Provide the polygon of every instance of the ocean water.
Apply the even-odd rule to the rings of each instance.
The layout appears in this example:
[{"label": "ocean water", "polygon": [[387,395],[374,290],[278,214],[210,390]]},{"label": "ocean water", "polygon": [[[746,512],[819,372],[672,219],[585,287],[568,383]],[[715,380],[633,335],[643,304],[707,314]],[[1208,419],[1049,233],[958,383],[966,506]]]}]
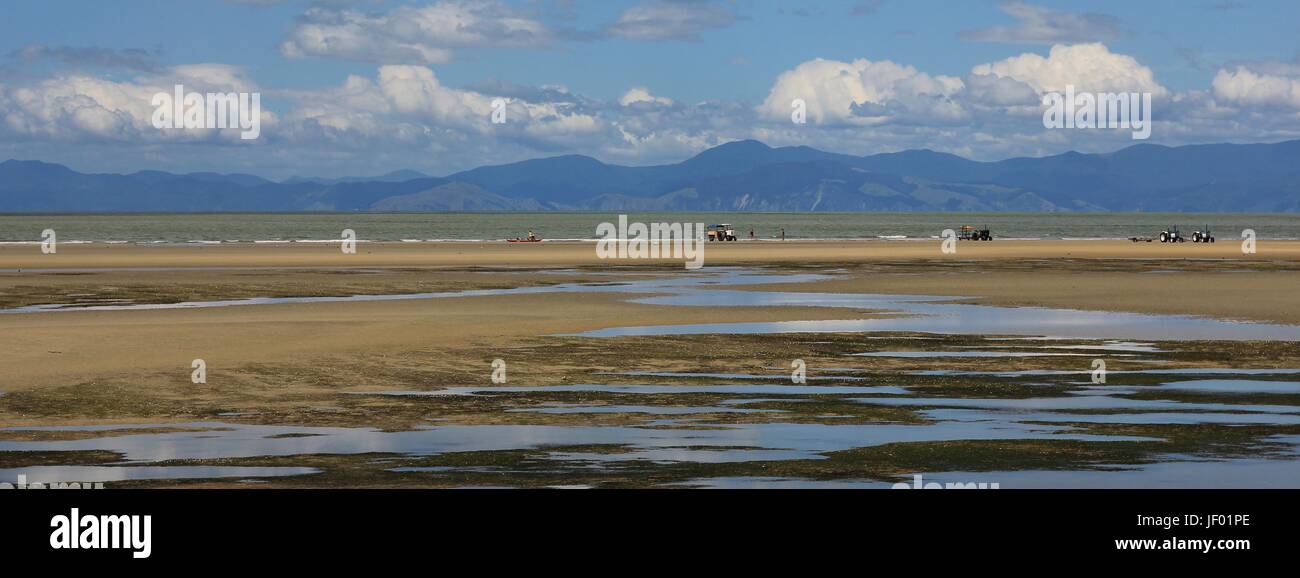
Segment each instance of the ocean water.
[{"label": "ocean water", "polygon": [[[380,213],[198,214],[90,214],[0,215],[0,243],[38,243],[45,228],[55,230],[59,242],[164,243],[197,243],[338,240],[343,229],[353,229],[361,241],[484,241],[526,236],[530,230],[548,240],[588,240],[596,238],[596,226],[603,222],[617,223],[618,213]],[[765,213],[675,212],[629,214],[629,221],[654,222],[732,223],[743,240],[752,229],[756,239],[778,239],[783,228],[787,239],[936,239],[944,229],[970,225],[989,228],[997,239],[1124,239],[1135,236],[1155,237],[1164,228],[1177,226],[1186,237],[1207,224],[1220,243],[1240,240],[1243,229],[1253,229],[1260,239],[1300,239],[1300,214],[1102,213]]]}]

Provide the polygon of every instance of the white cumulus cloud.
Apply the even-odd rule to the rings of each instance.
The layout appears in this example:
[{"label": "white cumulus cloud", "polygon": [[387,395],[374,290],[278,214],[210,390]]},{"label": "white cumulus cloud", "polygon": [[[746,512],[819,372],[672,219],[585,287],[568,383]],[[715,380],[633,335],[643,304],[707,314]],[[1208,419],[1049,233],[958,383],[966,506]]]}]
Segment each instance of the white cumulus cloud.
[{"label": "white cumulus cloud", "polygon": [[622,95],[619,100],[619,104],[626,107],[638,103],[647,103],[668,106],[673,105],[673,100],[665,97],[660,97],[652,95],[647,88],[641,87],[634,87]]},{"label": "white cumulus cloud", "polygon": [[971,74],[995,76],[1014,79],[1029,85],[1039,92],[1063,91],[1071,84],[1077,91],[1106,92],[1150,92],[1155,96],[1167,95],[1168,91],[1156,81],[1151,69],[1130,56],[1111,52],[1103,43],[1052,46],[1046,57],[1036,53],[1026,53],[995,62],[974,66]]},{"label": "white cumulus cloud", "polygon": [[1239,65],[1231,69],[1220,69],[1212,81],[1213,93],[1215,98],[1234,105],[1273,107],[1284,107],[1300,109],[1300,71],[1288,71],[1279,67],[1273,67],[1277,73],[1273,74],[1256,71],[1244,65]]},{"label": "white cumulus cloud", "polygon": [[[156,141],[197,140],[234,135],[215,130],[177,131],[160,130],[152,126],[153,96],[158,93],[173,94],[175,85],[182,85],[185,92],[247,92],[255,90],[256,86],[239,67],[222,64],[190,64],[175,66],[155,74],[143,75],[131,80],[112,80],[81,73],[54,76],[21,86],[0,86],[0,118],[5,129],[17,135],[64,140],[86,138],[115,141]],[[274,115],[263,112],[262,123],[274,122]]]},{"label": "white cumulus cloud", "polygon": [[772,119],[789,119],[794,101],[798,99],[806,103],[808,119],[812,122],[831,124],[868,124],[880,121],[882,116],[891,116],[904,112],[945,117],[960,116],[960,110],[948,99],[964,87],[962,79],[940,75],[931,76],[910,66],[887,61],[872,61],[863,59],[847,62],[819,58],[802,63],[778,76],[766,99],[759,107],[761,113]]}]

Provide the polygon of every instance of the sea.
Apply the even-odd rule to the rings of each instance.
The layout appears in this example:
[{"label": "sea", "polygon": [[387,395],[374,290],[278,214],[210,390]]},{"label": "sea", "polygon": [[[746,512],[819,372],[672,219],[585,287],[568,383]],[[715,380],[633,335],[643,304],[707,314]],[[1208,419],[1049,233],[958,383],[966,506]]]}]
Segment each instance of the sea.
[{"label": "sea", "polygon": [[[58,243],[207,244],[230,243],[320,242],[340,240],[343,229],[351,229],[361,241],[416,242],[439,241],[483,242],[526,236],[530,230],[547,241],[584,241],[597,239],[597,226],[603,222],[618,223],[619,213],[582,212],[494,213],[438,212],[430,213],[196,213],[174,214],[136,213],[90,214],[0,214],[0,244],[40,243],[47,229],[55,231]],[[1257,239],[1300,239],[1300,213],[1262,214],[1226,213],[854,213],[648,212],[627,214],[630,222],[732,224],[741,239],[769,240],[784,238],[792,240],[902,240],[939,238],[944,229],[958,229],[964,225],[989,229],[996,239],[1127,239],[1131,237],[1157,237],[1161,231],[1176,226],[1186,238],[1207,227],[1218,241],[1241,240],[1244,230],[1254,230]]]}]

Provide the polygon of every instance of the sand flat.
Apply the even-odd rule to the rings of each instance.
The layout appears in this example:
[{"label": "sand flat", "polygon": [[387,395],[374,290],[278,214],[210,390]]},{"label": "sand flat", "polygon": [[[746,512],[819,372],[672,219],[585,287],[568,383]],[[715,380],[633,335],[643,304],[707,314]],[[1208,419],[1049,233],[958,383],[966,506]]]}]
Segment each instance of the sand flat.
[{"label": "sand flat", "polygon": [[[684,271],[680,262],[596,259],[592,243],[504,244],[404,243],[362,245],[354,256],[322,244],[187,246],[71,245],[48,257],[32,246],[0,246],[0,321],[0,426],[45,426],[57,429],[0,429],[0,470],[19,468],[45,475],[122,477],[121,456],[142,451],[160,479],[112,482],[113,487],[248,486],[220,472],[265,476],[256,487],[658,485],[729,475],[883,481],[915,471],[1088,469],[1099,463],[1129,464],[1233,448],[1247,458],[1276,448],[1268,441],[1300,432],[1293,414],[1252,410],[1294,404],[1290,394],[1159,390],[1155,401],[1112,399],[1105,403],[1157,403],[1149,413],[1041,415],[944,408],[969,398],[1079,403],[1064,383],[1089,370],[1094,354],[1119,371],[1158,367],[1300,367],[1300,349],[1291,341],[1159,341],[1137,353],[1071,348],[1037,355],[1064,342],[986,339],[980,332],[923,335],[878,333],[729,334],[724,323],[860,319],[891,314],[865,309],[873,299],[854,299],[851,307],[814,306],[828,295],[758,306],[702,306],[635,303],[631,298],[668,292]],[[942,255],[937,242],[737,242],[706,248],[707,276],[695,292],[731,303],[763,303],[731,290],[956,295],[975,303],[1202,315],[1288,323],[1300,322],[1294,290],[1300,280],[1300,242],[1260,243],[1260,254],[1243,258],[1236,243],[1168,246],[1111,241],[1020,241],[958,244],[958,255]],[[296,295],[336,300],[185,308],[13,313],[13,308],[45,303],[154,305]],[[593,337],[573,334],[623,326],[714,325],[718,331],[694,335]],[[373,301],[336,299],[356,295],[406,295],[523,287],[518,293]],[[836,394],[786,382],[785,374],[801,361],[817,386],[838,385]],[[1067,371],[1063,377],[989,378],[965,373]],[[508,385],[493,384],[493,360],[508,362]],[[193,359],[207,362],[207,383],[190,382]],[[1114,380],[1158,383],[1163,377],[1124,373]],[[1067,429],[1025,421],[1093,421]],[[584,292],[540,288],[560,283],[589,284]],[[213,446],[235,450],[231,457],[204,458]],[[651,279],[631,293],[607,286]],[[745,277],[725,264],[762,271],[763,277]],[[1103,347],[1097,340],[1071,340],[1077,347]],[[798,273],[803,284],[768,279]],[[119,425],[122,430],[56,428]],[[1169,413],[1179,404],[1207,411]],[[1014,348],[1022,354],[970,355]]]},{"label": "sand flat", "polygon": [[[844,318],[846,311],[815,307],[731,308],[687,308],[632,304],[620,296],[567,293],[406,301],[259,305],[190,310],[0,314],[0,366],[5,366],[6,388],[64,384],[111,375],[186,372],[190,359],[203,358],[216,363],[290,363],[318,357],[365,356],[384,351],[495,342],[514,343],[556,333],[588,331],[613,326]],[[1122,241],[1002,241],[958,244],[958,255],[942,255],[936,242],[744,242],[709,245],[705,252],[708,265],[769,265],[777,272],[819,268],[839,270],[836,280],[752,288],[824,292],[899,293],[967,296],[986,304],[1202,315],[1266,322],[1300,323],[1300,241],[1261,241],[1258,255],[1242,256],[1237,243],[1163,245]],[[598,260],[591,243],[377,243],[361,245],[354,256],[323,244],[245,244],[181,246],[69,245],[48,256],[33,246],[0,246],[0,289],[20,303],[67,302],[68,296],[90,293],[145,303],[274,296],[413,293],[603,280],[596,272],[611,268],[667,276],[679,271],[670,262],[645,260]],[[580,267],[577,272],[543,273],[528,269]]]},{"label": "sand flat", "polygon": [[648,325],[840,318],[845,311],[819,308],[719,308],[710,310],[631,304],[622,295],[552,294],[433,299],[402,301],[260,305],[194,309],[37,313],[0,316],[0,365],[5,368],[5,389],[12,391],[29,387],[57,387],[99,378],[166,375],[168,381],[188,379],[192,359],[203,358],[214,373],[230,367],[267,363],[316,364],[343,359],[378,359],[388,354],[415,350],[460,349],[472,344],[490,350],[493,345],[538,342],[550,334],[580,332],[626,324]]},{"label": "sand flat", "polygon": [[[851,310],[814,307],[676,307],[629,303],[626,295],[556,293],[389,301],[276,304],[176,310],[88,311],[0,315],[0,367],[4,368],[3,392],[49,391],[51,405],[88,399],[84,388],[116,383],[112,400],[138,403],[118,412],[159,418],[143,408],[202,403],[265,408],[281,403],[301,412],[325,402],[356,367],[355,381],[403,381],[426,386],[429,374],[448,384],[476,383],[486,378],[488,364],[497,351],[534,350],[564,341],[546,336],[620,326],[832,319],[869,315]],[[1260,242],[1259,254],[1243,258],[1236,243],[1166,245],[1112,241],[1001,241],[959,244],[957,256],[940,254],[937,242],[742,242],[708,246],[707,265],[767,266],[774,274],[833,270],[837,278],[786,287],[805,292],[863,292],[962,295],[985,303],[1204,315],[1286,323],[1300,322],[1294,290],[1300,277],[1300,242]],[[397,243],[360,245],[357,255],[344,255],[335,247],[317,244],[189,246],[80,245],[62,246],[56,255],[41,255],[35,246],[0,246],[0,289],[26,303],[91,293],[144,302],[329,294],[403,293],[617,280],[600,274],[611,270],[662,277],[682,271],[673,262],[637,260],[599,261],[590,243],[547,243],[525,246],[502,243]],[[190,362],[199,357],[208,363],[212,383],[241,384],[196,390],[189,383]],[[83,409],[11,412],[3,420],[75,419]],[[562,357],[555,367],[540,366],[521,373],[545,381],[588,371],[586,367],[565,368]],[[724,355],[726,342],[681,350],[681,355],[698,360]],[[636,362],[611,345],[611,354],[589,353],[613,369]],[[398,366],[407,374],[381,375],[374,371]]]}]

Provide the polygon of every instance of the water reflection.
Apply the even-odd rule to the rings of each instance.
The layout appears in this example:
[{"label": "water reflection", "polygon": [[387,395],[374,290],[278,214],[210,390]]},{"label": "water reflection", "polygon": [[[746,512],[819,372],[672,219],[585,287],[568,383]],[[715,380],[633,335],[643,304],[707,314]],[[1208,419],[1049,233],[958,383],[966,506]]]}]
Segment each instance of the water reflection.
[{"label": "water reflection", "polygon": [[25,476],[26,483],[89,483],[134,480],[158,480],[232,478],[257,478],[301,475],[319,473],[316,468],[296,467],[251,467],[205,466],[62,466],[39,466],[11,469],[0,469],[0,483],[16,484],[20,476]]},{"label": "water reflection", "polygon": [[781,423],[723,424],[686,428],[617,426],[467,425],[427,427],[411,431],[388,432],[367,428],[276,426],[211,423],[185,424],[204,431],[178,431],[59,441],[0,441],[0,451],[45,451],[102,450],[122,453],[126,462],[138,464],[168,460],[198,460],[317,454],[393,453],[412,455],[429,455],[454,452],[534,449],[546,446],[609,445],[645,450],[674,449],[686,461],[692,460],[697,447],[709,447],[707,457],[719,451],[765,449],[782,450],[815,459],[818,453],[890,443],[949,440],[1031,439],[1068,439],[1086,441],[1133,441],[1147,438],[1085,434],[1069,426],[1010,423],[991,424],[966,421],[954,421],[930,425],[860,424],[833,425]]}]

